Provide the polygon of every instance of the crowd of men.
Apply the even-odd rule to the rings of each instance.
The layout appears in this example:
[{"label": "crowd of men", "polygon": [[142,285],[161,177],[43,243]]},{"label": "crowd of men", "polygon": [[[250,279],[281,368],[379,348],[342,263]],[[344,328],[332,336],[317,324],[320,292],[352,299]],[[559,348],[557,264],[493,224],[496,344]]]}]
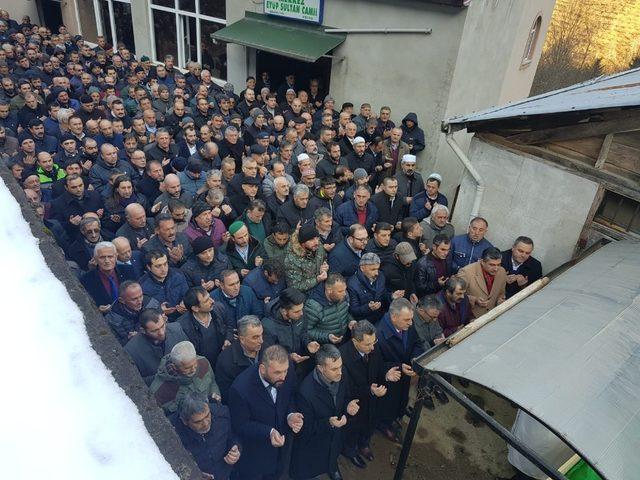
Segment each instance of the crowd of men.
[{"label": "crowd of men", "polygon": [[[449,219],[448,199],[440,192],[443,178],[435,172],[423,178],[416,170],[416,156],[426,145],[415,113],[409,113],[396,125],[386,105],[375,114],[370,104],[342,104],[340,109],[316,79],[302,86],[289,74],[280,86],[266,73],[247,79],[245,88],[237,95],[232,84],[218,85],[198,63],[188,63],[186,72],[177,69],[171,56],[154,66],[145,55],[138,60],[124,45],[111,46],[101,37],[95,47],[61,27],[55,34],[24,19],[20,25],[0,10],[0,154],[60,247],[117,338],[207,478],[276,479],[286,470],[293,479],[310,479],[325,474],[340,480],[339,454],[361,469],[375,457],[369,442],[376,429],[389,440],[398,443],[414,376],[410,361],[542,276],[540,263],[532,257],[533,240],[521,235],[503,252],[486,239],[489,225],[483,217],[472,219],[467,231],[456,235]],[[430,392],[443,404],[449,399],[434,386]],[[434,400],[427,396],[426,407],[435,408]]]}]

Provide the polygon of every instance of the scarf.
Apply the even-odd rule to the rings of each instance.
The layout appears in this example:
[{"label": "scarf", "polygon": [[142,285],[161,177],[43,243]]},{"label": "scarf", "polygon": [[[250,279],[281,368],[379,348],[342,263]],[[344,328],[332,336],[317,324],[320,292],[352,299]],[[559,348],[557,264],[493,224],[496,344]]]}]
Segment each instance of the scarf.
[{"label": "scarf", "polygon": [[338,390],[340,385],[339,382],[331,382],[327,381],[325,377],[321,374],[316,367],[313,372],[313,377],[316,382],[327,389],[331,396],[333,401],[334,407],[336,406]]}]

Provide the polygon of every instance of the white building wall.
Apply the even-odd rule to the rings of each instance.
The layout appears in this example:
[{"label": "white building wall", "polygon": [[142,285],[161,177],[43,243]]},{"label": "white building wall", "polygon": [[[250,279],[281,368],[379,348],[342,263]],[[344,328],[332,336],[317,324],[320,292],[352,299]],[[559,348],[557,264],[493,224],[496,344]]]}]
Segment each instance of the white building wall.
[{"label": "white building wall", "polygon": [[[535,242],[534,256],[542,262],[544,271],[549,271],[571,259],[575,246],[585,222],[597,190],[596,183],[542,162],[528,155],[511,152],[474,137],[470,145],[469,158],[487,184],[479,213],[489,221],[489,227],[487,237],[494,245],[502,250],[509,248],[518,235],[530,236]],[[475,182],[467,173],[462,180],[460,194],[455,208],[453,222],[457,232],[465,232],[475,195]]]},{"label": "white building wall", "polygon": [[29,15],[33,24],[41,24],[37,7],[36,0],[22,0],[18,1],[12,0],[0,0],[0,9],[3,9],[9,12],[11,18],[15,20],[20,24],[21,20],[24,15]]}]

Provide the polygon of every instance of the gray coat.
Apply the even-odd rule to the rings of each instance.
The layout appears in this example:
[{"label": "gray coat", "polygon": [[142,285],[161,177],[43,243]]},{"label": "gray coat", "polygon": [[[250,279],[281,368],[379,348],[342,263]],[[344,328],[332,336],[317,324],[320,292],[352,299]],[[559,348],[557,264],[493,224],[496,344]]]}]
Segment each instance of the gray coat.
[{"label": "gray coat", "polygon": [[424,182],[421,173],[415,172],[412,178],[409,177],[404,173],[399,164],[395,177],[398,181],[398,187],[397,196],[412,197],[424,190]]},{"label": "gray coat", "polygon": [[431,249],[433,240],[436,235],[441,234],[447,235],[451,240],[455,233],[453,225],[447,222],[444,227],[441,228],[436,226],[431,223],[429,218],[423,220],[420,224],[423,229],[423,234],[421,240],[429,249]]},{"label": "gray coat", "polygon": [[154,345],[144,334],[140,333],[132,337],[123,349],[129,354],[147,385],[151,385],[159,366],[160,362],[164,355],[168,354],[175,345],[182,341],[187,341],[188,339],[179,323],[167,323],[166,328],[166,338],[164,344],[160,345]]}]

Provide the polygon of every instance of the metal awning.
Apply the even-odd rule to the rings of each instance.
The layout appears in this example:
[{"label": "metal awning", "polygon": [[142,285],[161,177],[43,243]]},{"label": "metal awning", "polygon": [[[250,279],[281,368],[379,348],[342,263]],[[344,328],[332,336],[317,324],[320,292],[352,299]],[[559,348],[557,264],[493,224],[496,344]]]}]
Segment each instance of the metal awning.
[{"label": "metal awning", "polygon": [[632,480],[640,474],[640,382],[640,242],[611,242],[553,280],[547,287],[525,300],[459,344],[424,365],[428,371],[452,374],[480,384],[517,403],[558,435],[596,469],[606,480]]},{"label": "metal awning", "polygon": [[346,35],[342,34],[324,33],[326,27],[288,21],[250,12],[244,12],[246,17],[212,34],[213,39],[244,45],[265,51],[308,62],[314,62],[346,40]]}]

